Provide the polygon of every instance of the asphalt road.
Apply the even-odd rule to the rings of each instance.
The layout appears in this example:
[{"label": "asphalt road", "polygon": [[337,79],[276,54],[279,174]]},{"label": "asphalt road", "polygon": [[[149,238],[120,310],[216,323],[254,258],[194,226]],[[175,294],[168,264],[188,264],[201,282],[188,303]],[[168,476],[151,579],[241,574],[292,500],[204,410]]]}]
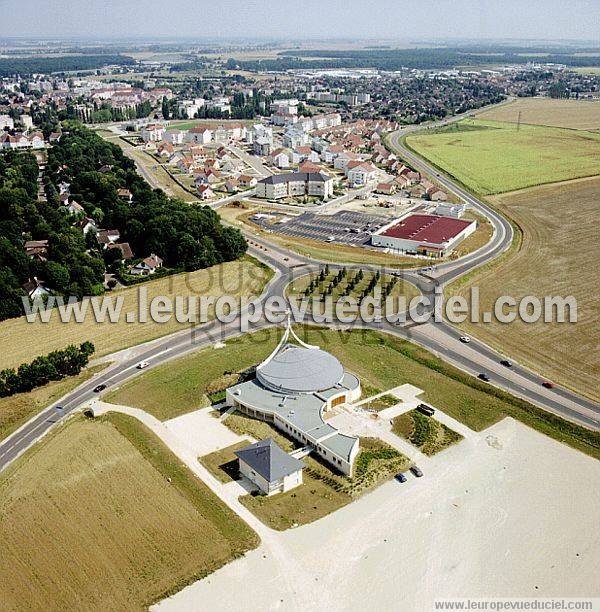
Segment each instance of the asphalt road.
[{"label": "asphalt road", "polygon": [[[591,429],[600,429],[600,405],[558,385],[551,391],[542,387],[543,377],[516,363],[509,369],[499,364],[506,357],[475,339],[468,344],[460,343],[461,332],[445,322],[434,323],[430,320],[421,325],[412,323],[398,325],[384,321],[364,326],[384,331],[405,338],[426,348],[446,361],[474,375],[484,371],[490,375],[492,384],[547,410]],[[135,356],[111,366],[104,372],[83,384],[60,401],[62,411],[58,412],[55,405],[48,407],[9,437],[0,443],[0,471],[8,465],[65,416],[97,396],[92,389],[100,384],[106,384],[109,390],[142,373],[135,366],[141,361],[148,361],[155,367],[191,351],[210,346],[240,334],[238,318],[230,323],[210,322],[194,329],[176,333],[149,344],[147,350],[140,350]],[[392,269],[386,271],[400,275],[417,286],[425,294],[431,294],[436,285],[443,285],[498,256],[510,247],[514,231],[508,221],[446,177],[438,175],[437,170],[402,146],[399,140],[402,131],[391,136],[391,144],[417,169],[432,176],[447,189],[456,193],[489,218],[495,229],[493,239],[483,248],[459,260],[438,265],[432,273],[425,276],[414,270],[399,271]],[[248,234],[251,253],[275,270],[275,275],[259,299],[264,300],[273,296],[283,296],[288,285],[295,277],[319,270],[319,263],[284,249],[252,234]],[[264,319],[249,326],[249,333],[274,325]],[[348,269],[357,265],[345,264]]]}]

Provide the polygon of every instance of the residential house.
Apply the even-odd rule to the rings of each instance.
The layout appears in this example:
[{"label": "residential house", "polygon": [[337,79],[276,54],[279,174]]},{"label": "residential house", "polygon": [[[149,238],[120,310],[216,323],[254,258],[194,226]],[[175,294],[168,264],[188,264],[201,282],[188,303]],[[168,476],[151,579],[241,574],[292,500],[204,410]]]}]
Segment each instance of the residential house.
[{"label": "residential house", "polygon": [[243,174],[238,177],[239,185],[244,188],[250,188],[256,186],[257,182],[258,182],[256,177],[249,175],[245,174]]},{"label": "residential house", "polygon": [[151,142],[156,143],[161,141],[165,132],[165,128],[161,125],[157,124],[153,124],[145,127],[141,130],[141,136],[145,144],[146,143]]},{"label": "residential house", "polygon": [[24,290],[29,298],[33,300],[43,298],[43,297],[51,294],[51,292],[46,286],[44,282],[35,277],[29,280],[21,286]]},{"label": "residential house", "polygon": [[149,275],[154,274],[157,270],[163,266],[163,261],[160,257],[155,254],[151,254],[150,256],[144,259],[130,269],[130,273],[134,275]]},{"label": "residential house", "polygon": [[119,198],[124,201],[130,204],[133,202],[133,195],[128,188],[120,188],[117,193]]},{"label": "residential house", "polygon": [[24,247],[26,254],[32,259],[37,259],[41,261],[46,261],[46,257],[49,243],[48,239],[44,239],[40,240],[31,240],[25,242]]},{"label": "residential house", "polygon": [[369,162],[352,161],[347,164],[346,172],[349,184],[352,187],[357,187],[365,185],[375,179],[377,174],[377,169]]},{"label": "residential house", "polygon": [[207,200],[215,196],[215,194],[208,184],[200,184],[197,188],[197,190],[201,200]]},{"label": "residential house", "polygon": [[74,200],[67,200],[66,205],[69,214],[76,216],[81,215],[85,213],[85,209],[79,203]]},{"label": "residential house", "polygon": [[380,194],[388,195],[392,195],[396,190],[396,185],[392,182],[383,183],[379,183],[376,188],[375,191]]},{"label": "residential house", "polygon": [[103,248],[107,248],[109,244],[113,244],[117,243],[120,238],[120,233],[118,229],[101,229],[97,231],[96,237],[98,242]]},{"label": "residential house", "polygon": [[213,132],[212,128],[206,125],[199,125],[195,127],[190,129],[187,134],[187,140],[192,143],[201,145],[210,143],[213,139]]},{"label": "residential house", "polygon": [[126,241],[125,243],[109,243],[106,248],[110,250],[116,249],[120,252],[121,258],[121,262],[123,263],[134,258],[134,255],[130,246]]}]

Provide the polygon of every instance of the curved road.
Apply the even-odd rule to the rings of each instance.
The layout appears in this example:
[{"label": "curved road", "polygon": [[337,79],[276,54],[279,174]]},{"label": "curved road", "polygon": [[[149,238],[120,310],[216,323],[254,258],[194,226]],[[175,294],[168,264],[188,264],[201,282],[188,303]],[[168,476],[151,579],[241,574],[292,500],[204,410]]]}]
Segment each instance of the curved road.
[{"label": "curved road", "polygon": [[[494,385],[560,416],[592,429],[600,429],[600,405],[558,386],[551,390],[541,387],[543,377],[516,363],[512,368],[506,368],[498,363],[505,357],[474,338],[468,345],[459,342],[460,332],[447,323],[430,320],[423,324],[410,323],[399,325],[384,321],[363,326],[383,331],[405,338],[422,346],[452,364],[471,374],[488,371]],[[190,330],[179,332],[139,347],[135,355],[120,362],[80,386],[60,400],[61,412],[57,411],[56,405],[48,407],[0,443],[0,472],[65,416],[97,396],[92,389],[101,383],[113,388],[141,373],[135,366],[141,360],[151,361],[151,368],[189,352],[209,346],[240,334],[239,317],[231,323],[210,322]],[[462,197],[474,208],[489,218],[494,227],[494,235],[489,243],[477,251],[457,260],[437,265],[431,275],[424,276],[413,270],[389,269],[385,272],[397,274],[416,285],[424,295],[431,295],[437,286],[441,286],[498,256],[510,247],[513,236],[512,226],[508,221],[446,177],[438,174],[437,170],[402,145],[400,141],[401,136],[415,128],[410,127],[391,135],[390,143],[410,164],[423,173],[431,175],[447,189]],[[249,252],[275,270],[275,275],[257,301],[264,301],[269,297],[284,296],[286,288],[295,277],[319,270],[321,263],[288,251],[253,234],[247,236],[250,242]],[[248,332],[257,331],[274,325],[264,319],[249,325]],[[344,265],[329,265],[334,268]]]}]

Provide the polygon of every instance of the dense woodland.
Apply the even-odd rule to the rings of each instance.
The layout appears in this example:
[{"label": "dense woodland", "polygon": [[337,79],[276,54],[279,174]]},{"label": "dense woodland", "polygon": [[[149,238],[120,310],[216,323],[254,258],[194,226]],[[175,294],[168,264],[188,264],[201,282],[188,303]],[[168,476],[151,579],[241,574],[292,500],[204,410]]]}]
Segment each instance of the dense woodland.
[{"label": "dense woodland", "polygon": [[[298,49],[282,51],[276,59],[238,61],[233,59],[228,60],[226,67],[230,69],[237,67],[248,70],[276,71],[294,69],[353,68],[357,69],[372,68],[395,71],[405,68],[414,69],[444,70],[462,66],[477,66],[493,64],[524,64],[533,61],[561,64],[572,66],[595,66],[599,59],[593,55],[576,54],[568,50],[542,47],[538,48],[493,46],[471,47],[466,46],[459,48],[385,49],[328,50],[320,49]],[[591,48],[590,53],[599,51]],[[548,54],[540,56],[535,54]]]},{"label": "dense woodland", "polygon": [[[50,289],[59,293],[81,296],[102,293],[105,267],[115,264],[118,250],[105,251],[98,245],[93,230],[85,236],[77,221],[60,202],[60,182],[70,183],[71,197],[85,208],[85,215],[93,218],[99,227],[120,230],[121,242],[128,242],[138,259],[155,252],[169,269],[191,271],[238,258],[246,251],[247,243],[239,231],[222,225],[216,212],[207,207],[190,206],[179,200],[167,197],[161,190],[153,190],[136,172],[134,164],[120,149],[78,123],[65,122],[61,139],[49,150],[45,176],[46,200],[38,200],[38,166],[32,153],[8,153],[0,155],[0,320],[23,314],[21,299],[23,283],[35,276],[44,280]],[[25,254],[24,241],[49,239],[48,251],[44,259],[31,259]],[[131,204],[118,196],[119,188],[127,188],[134,196]]]}]

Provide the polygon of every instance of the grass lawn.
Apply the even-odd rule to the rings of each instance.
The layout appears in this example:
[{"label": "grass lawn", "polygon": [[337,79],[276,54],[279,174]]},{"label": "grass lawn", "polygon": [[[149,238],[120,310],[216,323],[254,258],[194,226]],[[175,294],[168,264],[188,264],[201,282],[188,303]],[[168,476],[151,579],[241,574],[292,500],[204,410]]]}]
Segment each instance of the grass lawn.
[{"label": "grass lawn", "polygon": [[520,98],[511,103],[477,113],[478,119],[515,123],[519,122],[519,113],[521,123],[526,124],[596,131],[600,131],[600,104],[583,100],[563,100],[547,98]]},{"label": "grass lawn", "polygon": [[200,463],[216,478],[223,483],[230,482],[239,478],[239,474],[238,461],[234,452],[252,443],[248,440],[244,440],[235,444],[211,453],[199,458]]},{"label": "grass lawn", "polygon": [[[174,317],[167,323],[157,323],[148,318],[148,323],[126,323],[124,314],[131,311],[137,313],[139,290],[141,286],[147,290],[148,304],[156,296],[167,296],[173,299],[177,296],[210,295],[217,297],[224,294],[236,296],[258,296],[272,275],[271,271],[248,256],[240,260],[226,263],[203,270],[175,275],[108,293],[107,297],[114,300],[119,296],[123,298],[122,314],[118,323],[109,323],[108,318],[102,323],[95,322],[91,308],[83,323],[74,322],[62,323],[56,310],[52,312],[49,323],[38,321],[29,324],[24,317],[6,320],[0,323],[0,344],[4,349],[0,355],[0,368],[13,367],[32,360],[36,356],[88,340],[94,343],[98,357],[178,331],[190,328],[190,324],[178,323]],[[90,300],[99,301],[102,296]]]},{"label": "grass lawn", "polygon": [[103,610],[142,610],[154,602],[213,571],[258,545],[258,537],[199,480],[145,427],[127,416],[115,415],[94,422],[78,416],[48,436],[0,475],[0,535],[3,561],[0,565],[0,600],[4,609]]},{"label": "grass lawn", "polygon": [[600,377],[600,326],[598,322],[598,302],[600,298],[600,269],[595,263],[598,246],[597,227],[589,221],[597,217],[600,194],[600,177],[538,187],[489,198],[494,206],[516,222],[523,232],[522,243],[505,257],[475,271],[448,289],[447,295],[458,294],[468,298],[470,286],[478,285],[480,294],[480,312],[491,311],[494,302],[502,295],[509,295],[518,300],[525,296],[574,296],[577,301],[577,323],[525,323],[519,320],[507,325],[493,320],[489,324],[465,322],[461,328],[550,378],[600,401],[598,381]]},{"label": "grass lawn", "polygon": [[461,435],[449,428],[444,424],[430,417],[425,416],[416,410],[413,410],[402,414],[394,418],[392,430],[395,434],[407,440],[413,444],[426,455],[431,456],[458,442],[464,438]]},{"label": "grass lawn", "polygon": [[8,397],[0,397],[0,440],[5,438],[34,416],[66,394],[108,366],[106,363],[85,368],[79,375],[52,382],[26,393],[21,393]]},{"label": "grass lawn", "polygon": [[420,134],[406,137],[407,144],[430,161],[456,178],[469,188],[480,194],[494,194],[547,183],[600,174],[600,133],[527,125],[521,125],[519,131],[514,123],[477,120],[465,120],[442,129],[439,133]]},{"label": "grass lawn", "polygon": [[[366,397],[408,382],[424,390],[423,401],[440,408],[472,429],[480,431],[506,416],[510,416],[550,436],[600,459],[600,435],[571,423],[466,374],[422,348],[394,336],[368,330],[340,331],[308,327],[297,329],[299,335],[308,343],[318,345],[338,357],[346,369],[359,375]],[[281,333],[280,329],[271,329],[230,340],[224,349],[206,349],[170,362],[143,374],[109,395],[109,401],[143,408],[161,419],[168,419],[209,403],[204,393],[210,382],[229,371],[241,371],[256,365],[272,351]],[[251,432],[237,431],[242,435],[255,436]],[[232,415],[225,422],[231,424]]]},{"label": "grass lawn", "polygon": [[[306,467],[303,472],[303,484],[289,491],[268,497],[261,495],[247,495],[240,498],[241,502],[269,527],[279,530],[284,530],[296,525],[303,525],[319,519],[351,502],[355,498],[391,478],[399,471],[405,471],[410,465],[409,459],[381,440],[374,438],[361,438],[360,443],[361,450],[356,460],[354,474],[351,478],[332,471],[328,465],[309,455],[302,460]],[[285,436],[270,424],[236,413],[223,422],[235,432],[250,435],[256,439],[273,438],[287,453],[294,448],[295,442]]]}]

